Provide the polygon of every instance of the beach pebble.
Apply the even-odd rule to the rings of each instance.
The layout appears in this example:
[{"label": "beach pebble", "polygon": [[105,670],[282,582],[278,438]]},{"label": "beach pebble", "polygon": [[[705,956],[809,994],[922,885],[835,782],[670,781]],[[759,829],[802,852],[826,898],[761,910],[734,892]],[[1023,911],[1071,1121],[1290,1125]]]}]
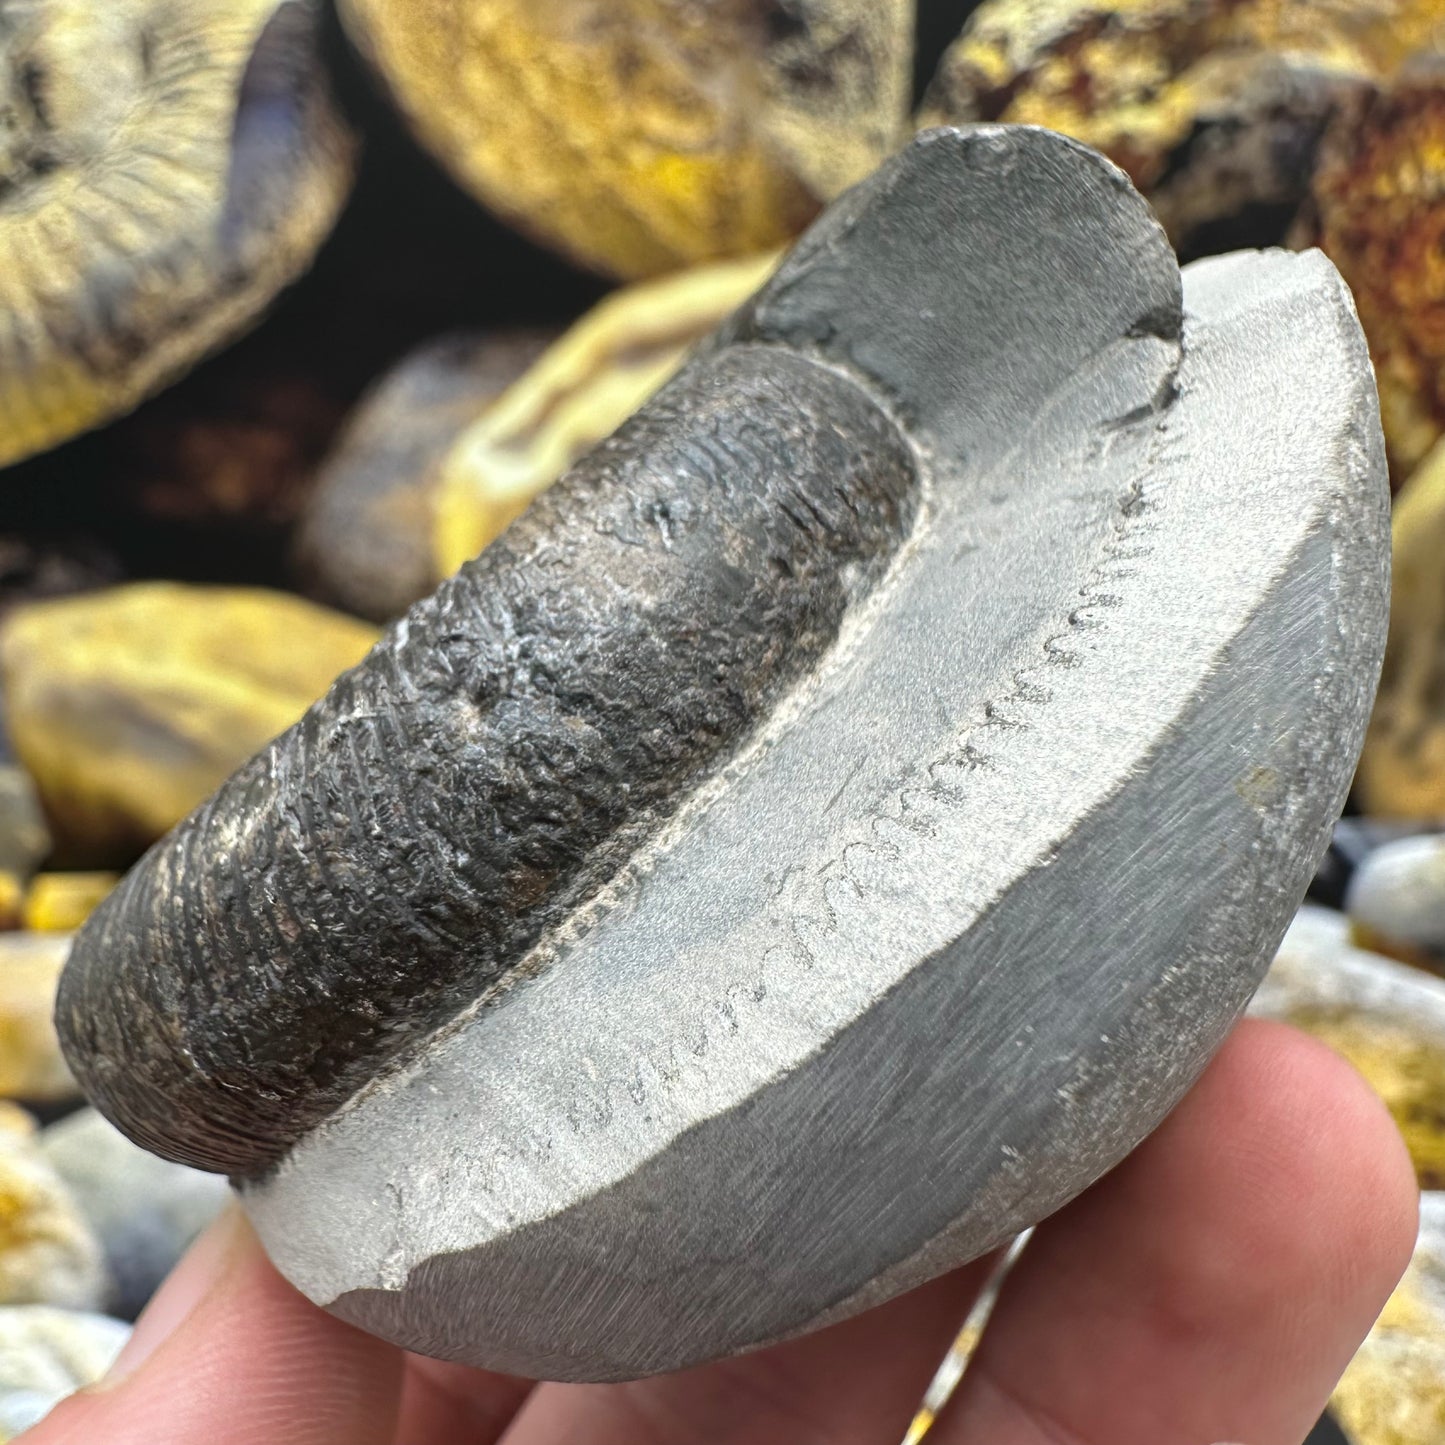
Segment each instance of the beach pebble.
[{"label": "beach pebble", "polygon": [[1347,889],[1346,908],[1357,943],[1425,966],[1445,960],[1445,836],[1418,836],[1388,843],[1365,857]]},{"label": "beach pebble", "polygon": [[198,1233],[217,1216],[231,1195],[224,1178],[159,1159],[131,1143],[93,1109],[85,1109],[44,1130],[40,1140],[41,1151],[69,1190],[104,1249],[114,1287],[107,1308],[123,1318],[134,1319]]}]

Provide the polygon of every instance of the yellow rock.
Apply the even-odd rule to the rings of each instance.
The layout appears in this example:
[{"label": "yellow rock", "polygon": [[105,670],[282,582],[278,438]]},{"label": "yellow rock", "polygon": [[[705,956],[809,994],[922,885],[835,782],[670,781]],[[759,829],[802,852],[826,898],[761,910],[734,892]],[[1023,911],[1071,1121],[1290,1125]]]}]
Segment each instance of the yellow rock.
[{"label": "yellow rock", "polygon": [[354,145],[331,102],[316,48],[315,9],[273,0],[28,0],[0,7],[0,376],[0,466],[37,451],[128,410],[257,319],[279,289],[303,271],[331,227],[350,188]]},{"label": "yellow rock", "polygon": [[680,369],[695,345],[760,288],[781,259],[775,254],[703,267],[664,280],[634,285],[607,298],[555,344],[456,441],[441,465],[434,515],[434,545],[439,582],[479,553],[574,463],[619,427]]},{"label": "yellow rock", "polygon": [[94,1310],[102,1307],[109,1281],[102,1248],[69,1193],[32,1138],[16,1132],[0,1131],[0,1305],[45,1304],[80,1310]]},{"label": "yellow rock", "polygon": [[1409,57],[1445,37],[1445,15],[1435,0],[1058,0],[985,0],[943,62],[922,113],[923,123],[990,121],[1038,124],[1067,133],[1110,155],[1150,197],[1175,242],[1186,245],[1200,228],[1279,209],[1278,233],[1307,195],[1313,148],[1341,97],[1392,75]]},{"label": "yellow rock", "polygon": [[21,1106],[9,1100],[0,1100],[0,1133],[28,1139],[36,1136],[38,1132],[38,1123],[34,1116]]},{"label": "yellow rock", "polygon": [[62,1055],[52,1018],[56,988],[70,948],[69,935],[0,934],[0,1098],[21,1099],[36,1103],[51,1103],[75,1099],[80,1094]]},{"label": "yellow rock", "polygon": [[1422,1201],[1420,1238],[1409,1270],[1335,1392],[1331,1407],[1354,1445],[1438,1445],[1445,1437],[1445,1194],[1427,1194]]},{"label": "yellow rock", "polygon": [[909,0],[814,0],[804,9],[743,0],[699,4],[694,0],[343,0],[342,16],[424,142],[489,206],[586,264],[631,279],[776,246],[797,233],[825,201],[868,173],[894,148],[906,123],[913,17]]},{"label": "yellow rock", "polygon": [[1356,779],[1357,795],[1368,813],[1386,817],[1427,820],[1445,817],[1445,564],[1445,445],[1439,445],[1397,496],[1393,526],[1393,566],[1391,626],[1379,692]]},{"label": "yellow rock", "polygon": [[108,871],[91,871],[42,874],[33,880],[25,898],[20,925],[26,930],[43,933],[71,933],[79,929],[91,913],[119,882],[120,874]]},{"label": "yellow rock", "polygon": [[168,830],[268,741],[293,723],[339,673],[357,663],[378,637],[374,628],[289,595],[254,589],[207,588],[157,583],[122,587],[16,609],[0,632],[0,681],[8,729],[15,751],[36,783],[66,854],[98,862],[123,862]]}]

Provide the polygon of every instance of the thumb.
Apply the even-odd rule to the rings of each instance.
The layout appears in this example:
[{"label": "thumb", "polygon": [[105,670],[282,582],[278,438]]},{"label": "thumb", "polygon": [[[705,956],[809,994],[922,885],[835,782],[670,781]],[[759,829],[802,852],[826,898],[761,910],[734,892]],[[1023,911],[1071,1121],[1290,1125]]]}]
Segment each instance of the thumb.
[{"label": "thumb", "polygon": [[256,1445],[392,1445],[403,1369],[400,1352],[331,1318],[299,1295],[274,1271],[241,1213],[234,1206],[193,1247],[147,1309],[110,1374],[96,1386],[62,1403],[46,1420],[17,1439],[16,1445],[155,1445]]}]

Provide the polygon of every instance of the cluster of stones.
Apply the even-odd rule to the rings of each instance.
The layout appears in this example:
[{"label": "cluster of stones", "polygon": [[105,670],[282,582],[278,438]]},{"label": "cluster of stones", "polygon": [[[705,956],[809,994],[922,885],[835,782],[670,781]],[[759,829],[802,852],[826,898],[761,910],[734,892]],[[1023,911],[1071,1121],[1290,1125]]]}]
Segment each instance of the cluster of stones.
[{"label": "cluster of stones", "polygon": [[[101,518],[123,532],[170,508],[202,531],[264,513],[285,563],[201,585],[187,557],[156,568],[104,537],[99,558],[18,525],[0,546],[0,1095],[0,1440],[30,1424],[60,1395],[99,1376],[163,1273],[224,1200],[219,1180],[142,1154],[83,1103],[60,1054],[50,1012],[71,936],[129,866],[368,652],[384,626],[480,550],[676,373],[694,345],[756,290],[821,206],[870,172],[918,126],[1013,120],[1061,129],[1110,155],[1154,203],[1182,256],[1254,244],[1320,245],[1351,283],[1377,366],[1396,498],[1394,610],[1386,669],[1349,820],[1255,1007],[1320,1035],[1357,1064],[1395,1111],[1428,1194],[1418,1263],[1340,1388],[1336,1409],[1356,1445],[1428,1445],[1445,1424],[1445,839],[1445,367],[1445,280],[1435,255],[1445,222],[1445,25],[1433,0],[1130,0],[984,0],[946,56],[917,113],[908,110],[911,6],[903,0],[823,0],[813,33],[770,28],[763,5],[735,5],[720,38],[688,3],[341,0],[341,21],[412,131],[471,197],[544,246],[624,286],[581,315],[500,304],[495,326],[430,338],[367,377],[367,391],[296,408],[268,393],[260,423],[177,413],[171,395],[127,413],[248,329],[313,260],[345,209],[366,137],[336,99],[322,7],[269,0],[205,0],[177,32],[155,3],[80,8],[56,2],[0,21],[0,96],[21,119],[0,136],[0,463],[0,495],[54,480],[41,454],[98,425],[101,446],[57,464],[146,473],[137,497]],[[185,61],[189,125],[132,135],[148,91]],[[251,101],[287,116],[285,131],[245,123]],[[80,169],[101,177],[89,199],[72,197]],[[129,63],[147,33],[150,73]],[[114,236],[132,269],[116,282]],[[260,331],[259,367],[278,366]]]}]

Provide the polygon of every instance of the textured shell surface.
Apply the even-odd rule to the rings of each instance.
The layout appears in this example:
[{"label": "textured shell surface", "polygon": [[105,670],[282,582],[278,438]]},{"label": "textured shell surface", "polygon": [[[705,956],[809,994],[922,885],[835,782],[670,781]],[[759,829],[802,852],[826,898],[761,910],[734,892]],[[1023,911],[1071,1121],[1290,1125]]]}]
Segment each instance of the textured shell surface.
[{"label": "textured shell surface", "polygon": [[539,1377],[622,1378],[716,1357],[840,1318],[984,1251],[1068,1200],[1137,1145],[1197,1076],[1255,988],[1326,844],[1358,750],[1383,651],[1388,579],[1388,491],[1371,369],[1347,290],[1322,256],[1244,255],[1180,271],[1159,226],[1120,171],[1069,140],[1023,126],[931,131],[833,206],[768,282],[655,398],[475,562],[401,619],[299,724],[246,766],[128,877],[79,934],[58,1003],[69,1058],[99,1108],[156,1153],[233,1174],[274,1260],[312,1299],[410,1349]]}]

